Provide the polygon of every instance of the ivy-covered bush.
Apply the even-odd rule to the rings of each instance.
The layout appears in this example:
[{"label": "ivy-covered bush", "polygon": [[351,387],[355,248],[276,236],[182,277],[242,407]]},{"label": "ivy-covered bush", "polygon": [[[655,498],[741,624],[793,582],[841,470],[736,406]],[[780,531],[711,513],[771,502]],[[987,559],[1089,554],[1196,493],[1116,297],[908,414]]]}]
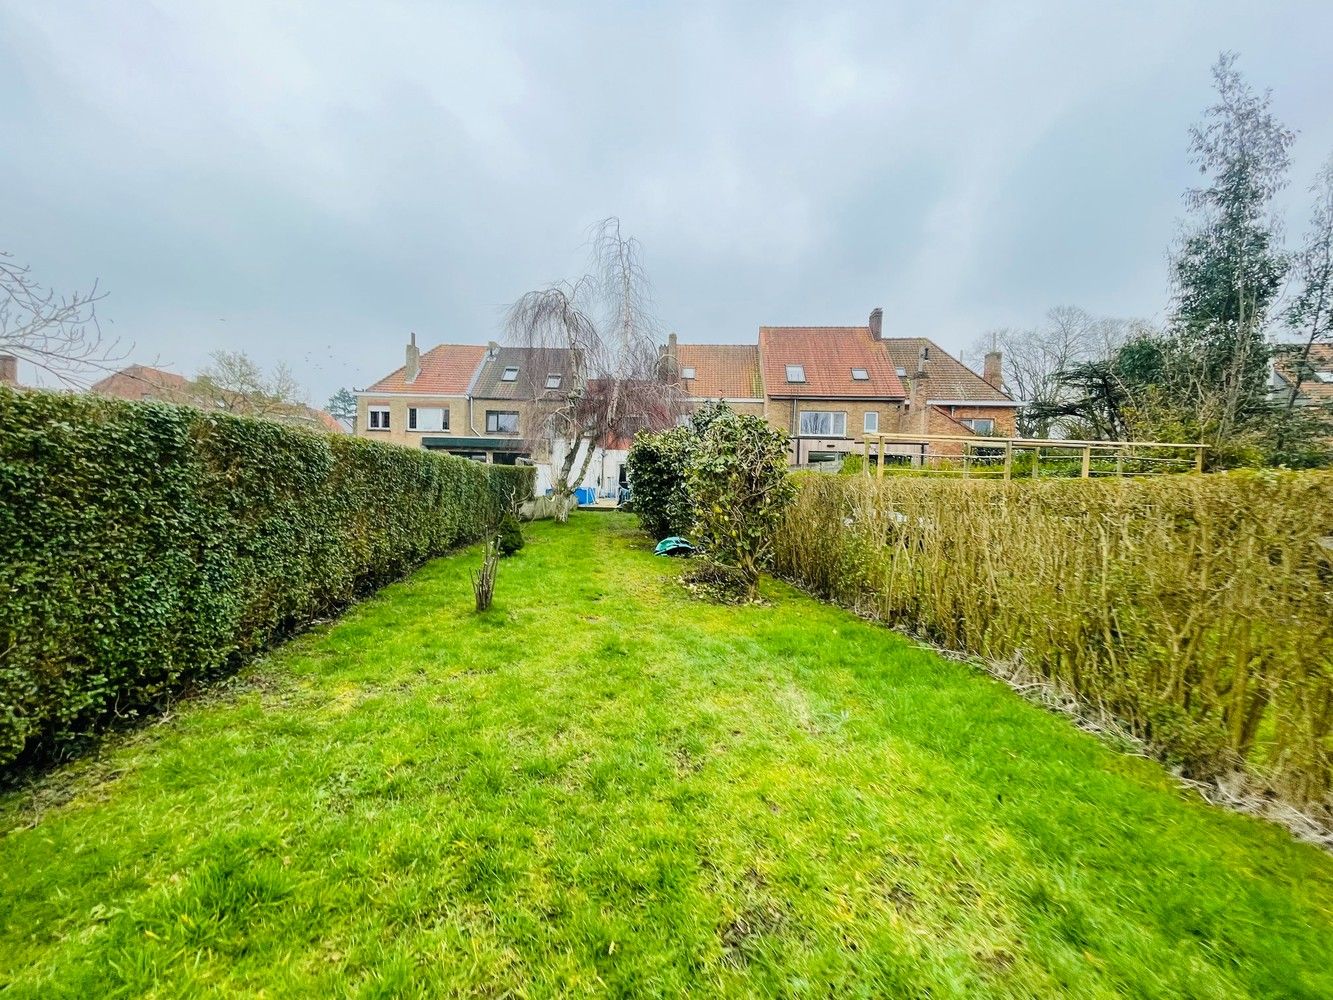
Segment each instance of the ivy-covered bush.
[{"label": "ivy-covered bush", "polygon": [[639,433],[635,438],[627,458],[627,468],[633,506],[643,530],[656,539],[688,533],[692,528],[693,514],[685,483],[685,469],[695,437],[691,427],[676,427],[657,433]]},{"label": "ivy-covered bush", "polygon": [[686,468],[701,434],[720,416],[735,413],[725,403],[706,402],[696,410],[688,424],[655,433],[640,433],[635,438],[627,459],[633,507],[645,532],[660,540],[668,536],[689,534],[693,529],[695,516],[685,479]]},{"label": "ivy-covered bush", "polygon": [[695,513],[694,537],[711,560],[738,571],[747,596],[753,596],[760,572],[771,560],[775,535],[784,512],[794,499],[795,489],[787,472],[787,435],[772,428],[761,417],[740,414],[728,409],[714,414],[699,433],[686,468],[686,488]]},{"label": "ivy-covered bush", "polygon": [[50,750],[109,720],[150,710],[184,682],[226,670],[263,647],[453,546],[476,539],[499,518],[495,472],[466,460],[359,439],[315,434],[267,421],[242,419],[167,404],[122,402],[50,393],[0,390],[0,653],[0,767],[27,750]]}]

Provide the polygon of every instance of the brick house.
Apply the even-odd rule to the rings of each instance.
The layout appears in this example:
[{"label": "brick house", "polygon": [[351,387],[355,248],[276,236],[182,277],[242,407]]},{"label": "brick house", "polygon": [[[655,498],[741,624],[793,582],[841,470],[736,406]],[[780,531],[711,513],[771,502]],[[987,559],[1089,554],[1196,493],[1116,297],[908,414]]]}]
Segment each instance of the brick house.
[{"label": "brick house", "polygon": [[[438,450],[488,464],[535,464],[539,493],[551,486],[551,467],[564,459],[563,442],[553,439],[546,422],[559,400],[568,395],[577,376],[573,354],[569,349],[509,347],[492,342],[487,345],[443,344],[421,353],[413,333],[406,347],[404,365],[358,393],[357,435],[402,445]],[[582,486],[590,486],[605,495],[614,496],[624,458],[623,451],[596,449]]]},{"label": "brick house", "polygon": [[1303,359],[1304,345],[1283,344],[1275,349],[1271,366],[1270,388],[1275,398],[1282,402],[1289,398],[1291,388],[1299,382],[1295,403],[1298,406],[1333,406],[1333,344],[1310,344],[1308,356]]},{"label": "brick house", "polygon": [[907,394],[883,345],[879,323],[881,315],[877,310],[868,325],[851,327],[760,327],[759,348],[765,393],[765,416],[770,425],[790,434],[789,454],[793,466],[816,465],[837,460],[845,453],[859,451],[865,434],[891,430],[898,426]]},{"label": "brick house", "polygon": [[765,416],[765,399],[758,347],[751,345],[680,344],[673,332],[669,338],[666,352],[669,364],[679,381],[689,405],[696,406],[705,402],[724,402],[739,412]]},{"label": "brick house", "polygon": [[[867,433],[888,432],[959,436],[978,435],[1013,436],[1019,404],[1002,388],[1000,353],[988,354],[983,375],[976,373],[927,338],[884,338],[881,309],[873,310],[866,326],[820,327],[760,327],[757,345],[710,345],[678,343],[673,333],[665,352],[692,404],[722,399],[739,411],[759,415],[791,437],[789,457],[794,466],[820,465],[861,449]],[[962,448],[947,445],[933,450],[945,454]],[[905,446],[888,450],[908,454],[917,449]]]}]

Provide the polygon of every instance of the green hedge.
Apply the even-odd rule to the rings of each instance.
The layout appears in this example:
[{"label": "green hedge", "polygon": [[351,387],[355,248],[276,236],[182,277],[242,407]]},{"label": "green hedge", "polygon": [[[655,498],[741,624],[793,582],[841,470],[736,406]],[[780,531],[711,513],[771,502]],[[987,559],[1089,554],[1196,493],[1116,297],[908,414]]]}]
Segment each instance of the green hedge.
[{"label": "green hedge", "polygon": [[532,466],[514,466],[492,465],[486,467],[489,473],[489,481],[495,503],[502,516],[515,503],[520,503],[533,497],[536,479],[536,468]]},{"label": "green hedge", "polygon": [[126,403],[72,395],[0,390],[0,600],[0,766],[27,750],[51,750],[111,719],[149,711],[182,683],[227,669],[275,640],[460,543],[475,540],[497,518],[495,484],[485,467],[460,459],[353,438],[315,434],[267,421],[234,418],[166,404]]}]

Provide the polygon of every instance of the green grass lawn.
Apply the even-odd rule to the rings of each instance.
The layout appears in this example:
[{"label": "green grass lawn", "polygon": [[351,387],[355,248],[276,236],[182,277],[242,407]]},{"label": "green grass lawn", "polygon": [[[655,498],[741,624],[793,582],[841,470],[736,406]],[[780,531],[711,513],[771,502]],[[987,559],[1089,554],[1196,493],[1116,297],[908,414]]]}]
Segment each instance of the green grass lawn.
[{"label": "green grass lawn", "polygon": [[536,525],[522,553],[502,564],[493,611],[475,615],[468,575],[477,551],[437,561],[141,732],[109,739],[102,753],[0,798],[0,992],[4,997],[261,995],[538,997],[551,995],[1166,997],[1333,997],[1333,859],[1268,825],[1193,802],[1153,763],[1115,753],[984,676],[772,582],[763,586],[772,606],[735,609],[697,603],[673,580],[681,564],[653,557],[628,516],[579,513],[568,525]]}]

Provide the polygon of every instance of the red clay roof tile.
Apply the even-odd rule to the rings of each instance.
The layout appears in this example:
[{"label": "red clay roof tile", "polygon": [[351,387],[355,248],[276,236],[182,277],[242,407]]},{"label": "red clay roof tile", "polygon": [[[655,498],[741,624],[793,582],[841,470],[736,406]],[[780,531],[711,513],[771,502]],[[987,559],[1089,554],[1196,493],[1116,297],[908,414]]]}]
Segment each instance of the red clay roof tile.
[{"label": "red clay roof tile", "polygon": [[[852,327],[760,327],[759,346],[765,390],[770,397],[835,398],[905,398],[904,388],[882,343],[873,338],[867,326]],[[787,365],[801,365],[804,370],[805,382],[788,382]],[[868,377],[862,380],[853,379],[852,369],[863,369]]]},{"label": "red clay roof tile", "polygon": [[[677,357],[682,374],[681,385],[688,396],[695,399],[758,399],[763,397],[763,386],[760,372],[758,347],[754,345],[728,345],[678,344]],[[694,370],[694,379],[685,379],[683,373],[686,368]]]},{"label": "red clay roof tile", "polygon": [[411,383],[407,382],[405,365],[367,388],[365,392],[410,393],[426,395],[463,395],[487,352],[485,345],[463,345],[443,344],[423,353],[420,358],[420,373]]}]

